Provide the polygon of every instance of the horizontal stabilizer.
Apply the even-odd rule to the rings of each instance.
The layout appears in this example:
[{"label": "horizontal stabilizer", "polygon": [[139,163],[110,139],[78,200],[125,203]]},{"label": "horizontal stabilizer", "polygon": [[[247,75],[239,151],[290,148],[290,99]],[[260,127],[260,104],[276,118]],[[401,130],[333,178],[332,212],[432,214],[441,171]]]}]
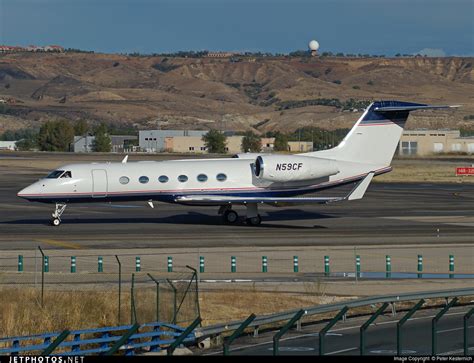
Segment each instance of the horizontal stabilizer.
[{"label": "horizontal stabilizer", "polygon": [[437,109],[456,108],[461,106],[459,105],[424,105],[420,104],[418,105],[396,106],[390,107],[392,106],[380,107],[375,107],[373,111],[376,112],[388,112],[409,111],[421,110],[430,109]]},{"label": "horizontal stabilizer", "polygon": [[367,189],[371,182],[374,175],[374,172],[370,172],[352,191],[347,197],[348,200],[353,200],[362,199]]}]

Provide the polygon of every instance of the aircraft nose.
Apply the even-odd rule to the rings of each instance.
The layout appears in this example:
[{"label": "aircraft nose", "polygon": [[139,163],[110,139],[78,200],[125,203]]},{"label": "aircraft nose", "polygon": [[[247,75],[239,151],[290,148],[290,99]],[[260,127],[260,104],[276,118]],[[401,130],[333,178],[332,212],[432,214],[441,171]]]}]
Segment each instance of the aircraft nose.
[{"label": "aircraft nose", "polygon": [[29,199],[33,194],[37,194],[37,192],[35,184],[31,184],[33,185],[28,186],[21,190],[17,193],[17,196],[24,199]]}]

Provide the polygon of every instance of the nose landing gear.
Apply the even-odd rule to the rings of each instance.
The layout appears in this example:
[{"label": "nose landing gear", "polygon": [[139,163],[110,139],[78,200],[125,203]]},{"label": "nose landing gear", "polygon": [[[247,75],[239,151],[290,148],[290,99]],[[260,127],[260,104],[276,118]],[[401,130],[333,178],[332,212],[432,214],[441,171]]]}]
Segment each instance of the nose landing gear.
[{"label": "nose landing gear", "polygon": [[56,203],[55,211],[51,214],[53,218],[51,222],[53,226],[59,226],[61,222],[61,216],[65,210],[67,205],[64,203]]}]

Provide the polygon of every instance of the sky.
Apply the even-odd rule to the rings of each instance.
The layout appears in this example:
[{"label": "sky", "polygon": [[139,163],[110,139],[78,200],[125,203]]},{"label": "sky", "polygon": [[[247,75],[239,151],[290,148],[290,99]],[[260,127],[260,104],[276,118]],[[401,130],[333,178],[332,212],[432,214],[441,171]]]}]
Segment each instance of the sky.
[{"label": "sky", "polygon": [[430,55],[474,56],[474,0],[237,0],[0,0],[0,44],[11,45],[45,45],[56,44],[65,47],[108,53],[163,53],[183,50],[240,51],[283,53],[306,49],[309,41],[315,38],[320,44],[320,51],[385,55],[392,56],[398,53],[415,54],[422,51]]}]

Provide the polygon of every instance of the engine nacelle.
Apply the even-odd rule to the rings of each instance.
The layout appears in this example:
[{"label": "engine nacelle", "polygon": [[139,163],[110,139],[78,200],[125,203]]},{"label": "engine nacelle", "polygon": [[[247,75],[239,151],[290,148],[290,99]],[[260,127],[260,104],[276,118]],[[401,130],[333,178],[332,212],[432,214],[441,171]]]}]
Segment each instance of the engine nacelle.
[{"label": "engine nacelle", "polygon": [[332,160],[306,156],[278,155],[271,155],[265,156],[261,155],[256,158],[254,166],[254,173],[257,178],[277,182],[286,182],[308,180],[334,175],[340,172],[335,162]]}]

